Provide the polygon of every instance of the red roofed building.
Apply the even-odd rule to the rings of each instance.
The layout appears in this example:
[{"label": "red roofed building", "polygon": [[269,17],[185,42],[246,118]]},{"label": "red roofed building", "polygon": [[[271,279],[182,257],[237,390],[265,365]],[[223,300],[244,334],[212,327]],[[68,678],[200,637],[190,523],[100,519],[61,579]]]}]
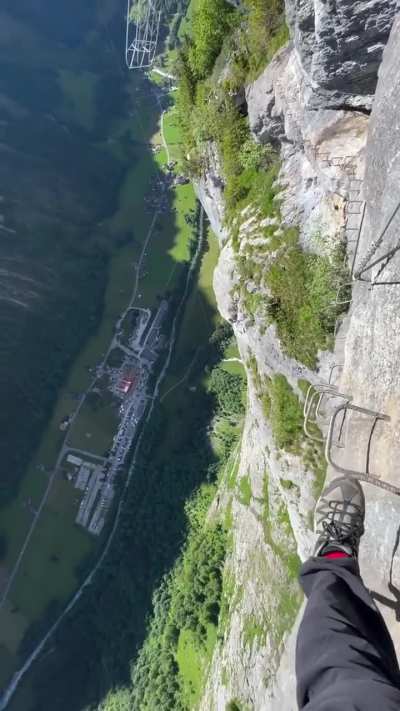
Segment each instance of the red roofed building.
[{"label": "red roofed building", "polygon": [[125,395],[129,393],[133,386],[137,383],[139,375],[138,371],[129,369],[124,374],[121,380],[118,385],[118,389],[121,393]]}]

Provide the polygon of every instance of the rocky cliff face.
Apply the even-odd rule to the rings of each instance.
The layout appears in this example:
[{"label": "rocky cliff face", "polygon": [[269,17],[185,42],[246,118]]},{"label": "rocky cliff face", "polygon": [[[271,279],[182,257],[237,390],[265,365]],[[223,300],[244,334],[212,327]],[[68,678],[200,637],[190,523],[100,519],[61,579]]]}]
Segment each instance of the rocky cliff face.
[{"label": "rocky cliff face", "polygon": [[[233,530],[232,545],[225,572],[231,590],[223,639],[216,647],[201,707],[202,711],[224,711],[231,700],[241,709],[295,709],[293,670],[294,631],[289,636],[300,601],[288,554],[296,550],[304,560],[312,547],[311,516],[315,501],[315,474],[303,455],[287,453],[277,448],[260,396],[259,381],[280,372],[300,397],[299,379],[327,382],[332,365],[341,365],[334,372],[343,385],[351,388],[349,347],[354,361],[356,348],[360,349],[360,331],[368,329],[363,311],[351,311],[339,334],[334,353],[320,353],[318,374],[284,354],[275,327],[249,315],[243,290],[237,288],[241,278],[231,236],[224,223],[223,185],[217,160],[210,149],[209,171],[198,184],[198,193],[221,243],[221,254],[215,276],[215,290],[221,314],[232,323],[248,377],[248,408],[240,451],[232,455],[232,467],[221,486],[218,507],[232,511]],[[302,2],[287,2],[287,14],[294,41],[279,52],[261,76],[245,90],[250,127],[257,141],[279,145],[282,163],[279,181],[281,188],[281,214],[286,225],[298,225],[303,246],[325,254],[340,242],[347,244],[348,264],[352,266],[364,205],[363,186],[369,119],[364,109],[370,109],[377,79],[377,71],[394,17],[396,3]],[[249,207],[241,216],[240,232],[241,258],[247,257],[245,245],[251,243],[253,259],[261,240],[258,214]],[[377,121],[373,117],[370,139],[375,141],[373,162],[379,152]],[[386,177],[380,180],[381,166],[374,177],[369,169],[369,190],[373,192],[373,180],[377,180],[385,194]],[[385,553],[392,547],[394,532],[385,528]],[[248,282],[245,286],[249,293],[263,293],[261,286]],[[388,519],[395,521],[397,509],[391,502]],[[379,102],[385,102],[385,87],[378,89]],[[382,83],[391,82],[389,70],[382,75]],[[370,386],[363,377],[364,400]],[[249,495],[243,497],[243,480]],[[266,256],[260,250],[260,264]],[[350,346],[346,348],[345,328]],[[393,46],[389,61],[394,62]],[[383,109],[374,106],[375,115]],[[390,372],[384,372],[390,384]]]},{"label": "rocky cliff face", "polygon": [[325,2],[321,0],[287,0],[286,11],[296,50],[309,90],[305,96],[306,102],[316,107],[348,108],[361,107],[369,109],[375,92],[378,69],[391,27],[396,9],[396,0],[383,1],[379,0],[354,2],[343,0],[336,2]]}]

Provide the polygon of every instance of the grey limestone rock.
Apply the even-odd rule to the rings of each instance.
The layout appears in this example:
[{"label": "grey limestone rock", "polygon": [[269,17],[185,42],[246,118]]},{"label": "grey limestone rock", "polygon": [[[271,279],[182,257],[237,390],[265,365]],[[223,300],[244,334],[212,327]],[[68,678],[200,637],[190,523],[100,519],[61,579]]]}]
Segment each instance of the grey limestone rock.
[{"label": "grey limestone rock", "polygon": [[208,218],[213,231],[221,243],[225,241],[228,235],[227,229],[224,223],[225,212],[224,199],[224,181],[222,177],[222,172],[216,146],[210,142],[207,145],[203,158],[207,166],[200,178],[195,183],[195,189],[199,199],[203,206]]},{"label": "grey limestone rock", "polygon": [[256,140],[262,143],[272,142],[280,146],[282,165],[280,180],[282,187],[282,217],[286,223],[299,225],[303,244],[315,249],[314,236],[320,232],[329,243],[342,237],[346,227],[345,201],[354,178],[359,179],[363,173],[368,117],[362,112],[310,107],[308,99],[309,91],[296,50],[290,44],[279,52],[258,79],[247,88],[246,93],[250,128]]},{"label": "grey limestone rock", "polygon": [[313,90],[310,96],[311,105],[337,108],[342,106],[370,108],[377,83],[377,73],[397,8],[397,0],[295,0],[286,0],[287,17],[296,50],[308,82]]},{"label": "grey limestone rock", "polygon": [[249,124],[253,133],[261,143],[270,142],[274,143],[281,142],[286,138],[282,106],[276,91],[276,85],[279,76],[285,76],[292,53],[292,48],[291,44],[278,52],[267,68],[255,82],[247,87],[246,96],[248,111]]},{"label": "grey limestone rock", "polygon": [[[196,189],[223,247],[213,281],[220,313],[232,323],[249,381],[247,415],[240,449],[231,463],[238,463],[238,480],[246,475],[251,492],[250,503],[242,502],[236,490],[221,482],[219,502],[230,501],[232,516],[232,545],[226,568],[232,588],[229,618],[210,665],[205,692],[199,706],[200,711],[225,711],[230,700],[237,699],[247,711],[295,711],[294,649],[296,629],[276,646],[273,635],[278,616],[276,601],[286,576],[266,534],[264,482],[268,474],[269,503],[268,510],[274,536],[279,540],[279,510],[286,509],[300,558],[308,556],[313,542],[309,524],[314,498],[311,476],[300,457],[278,450],[254,384],[254,362],[262,379],[282,372],[298,394],[298,378],[327,380],[331,364],[342,364],[340,387],[362,405],[374,407],[391,415],[391,428],[377,427],[378,442],[370,460],[378,473],[395,483],[400,452],[398,337],[400,327],[399,288],[370,290],[362,285],[355,287],[353,304],[347,320],[347,341],[340,331],[335,354],[321,354],[319,374],[311,372],[283,353],[274,325],[263,328],[256,318],[250,322],[238,287],[242,285],[229,232],[224,225],[223,187],[217,157],[210,145],[209,170]],[[364,193],[368,201],[367,217],[360,245],[360,260],[366,255],[376,234],[381,230],[399,198],[400,170],[399,76],[397,67],[400,48],[400,21],[396,21],[384,59],[371,121],[361,112],[333,108],[337,99],[349,106],[368,106],[375,87],[377,65],[393,17],[394,2],[337,3],[336,14],[328,3],[288,1],[289,20],[294,33],[294,44],[280,51],[265,72],[246,91],[250,125],[256,140],[277,142],[283,163],[280,176],[282,220],[289,224],[298,224],[304,246],[311,246],[312,237],[318,227],[323,237],[323,248],[341,238],[350,216],[347,207],[362,199],[362,181],[367,163]],[[368,585],[388,601],[384,612],[399,650],[400,642],[392,589],[400,585],[400,567],[397,542],[400,500],[367,485],[367,532],[361,551],[361,565]],[[255,209],[250,206],[241,213],[239,257],[245,258],[247,246],[252,245],[253,257],[263,240]],[[400,274],[400,255],[386,268],[389,275]],[[351,447],[354,460],[346,463],[359,466],[359,445]],[[398,239],[398,222],[388,236],[388,246]],[[354,50],[346,55],[343,49],[351,45]],[[363,442],[357,429],[356,441]],[[346,64],[348,55],[354,64]]]}]

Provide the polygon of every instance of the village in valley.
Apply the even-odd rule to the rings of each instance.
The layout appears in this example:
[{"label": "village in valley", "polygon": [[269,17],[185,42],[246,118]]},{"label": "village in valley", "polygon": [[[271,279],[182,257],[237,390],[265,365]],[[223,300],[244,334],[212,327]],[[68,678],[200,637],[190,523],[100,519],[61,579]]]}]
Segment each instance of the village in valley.
[{"label": "village in valley", "polygon": [[[107,360],[96,369],[96,379],[94,385],[86,395],[92,405],[94,426],[97,412],[100,417],[102,406],[106,402],[106,408],[113,410],[117,425],[111,445],[105,453],[98,453],[92,447],[74,446],[75,435],[72,418],[65,418],[59,428],[64,431],[71,427],[71,436],[67,435],[60,461],[61,472],[76,490],[79,506],[75,522],[97,537],[102,531],[114,497],[116,478],[124,466],[133,441],[148,404],[148,383],[159,355],[168,342],[162,327],[168,314],[168,302],[163,298],[154,314],[148,309],[133,307],[129,308],[117,327],[112,349]],[[92,432],[85,432],[86,439],[90,442]]]}]

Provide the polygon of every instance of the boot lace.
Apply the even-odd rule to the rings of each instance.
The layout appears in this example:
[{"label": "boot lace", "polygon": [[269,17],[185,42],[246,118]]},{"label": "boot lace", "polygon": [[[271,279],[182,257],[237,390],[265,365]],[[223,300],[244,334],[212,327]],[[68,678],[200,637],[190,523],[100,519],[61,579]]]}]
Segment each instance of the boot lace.
[{"label": "boot lace", "polygon": [[351,524],[341,523],[340,526],[334,521],[329,522],[323,521],[323,527],[325,536],[327,540],[332,540],[336,541],[340,544],[349,543],[353,548],[356,544],[357,540],[357,534]]},{"label": "boot lace", "polygon": [[[349,543],[353,548],[357,546],[358,539],[363,534],[363,519],[361,507],[353,503],[351,505],[353,510],[349,511],[348,505],[342,502],[325,501],[325,503],[330,509],[324,513],[320,511],[322,515],[320,522],[322,526],[322,536],[327,542],[330,540],[335,541],[341,544]],[[341,520],[343,515],[348,517],[348,521]]]}]

